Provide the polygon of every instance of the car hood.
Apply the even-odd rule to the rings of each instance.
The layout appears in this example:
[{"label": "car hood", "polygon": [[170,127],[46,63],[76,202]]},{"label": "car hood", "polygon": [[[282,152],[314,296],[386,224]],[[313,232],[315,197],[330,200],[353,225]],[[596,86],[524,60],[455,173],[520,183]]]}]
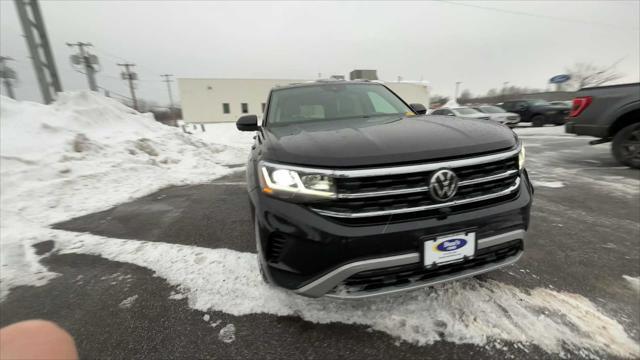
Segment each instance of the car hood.
[{"label": "car hood", "polygon": [[498,151],[513,148],[517,143],[517,137],[511,130],[499,124],[481,120],[457,118],[446,116],[426,116],[404,117],[395,116],[379,118],[319,121],[266,128],[261,129],[264,135],[263,159],[290,164],[329,167],[360,167],[445,159]]}]

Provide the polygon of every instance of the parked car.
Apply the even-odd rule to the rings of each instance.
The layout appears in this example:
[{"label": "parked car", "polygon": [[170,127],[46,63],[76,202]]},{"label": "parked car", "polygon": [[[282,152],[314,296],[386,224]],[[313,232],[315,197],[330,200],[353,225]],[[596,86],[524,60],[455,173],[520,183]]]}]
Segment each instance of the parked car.
[{"label": "parked car", "polygon": [[466,107],[450,107],[452,108],[446,107],[448,108],[441,108],[431,112],[431,115],[440,115],[453,116],[465,118],[471,118],[484,120],[488,120],[491,118],[486,114],[484,114],[472,108]]},{"label": "parked car", "polygon": [[245,115],[237,121],[237,129],[256,133],[246,173],[260,271],[266,282],[309,297],[361,298],[413,289],[484,273],[516,262],[522,254],[529,218],[533,190],[524,167],[525,155],[523,144],[512,131],[497,123],[463,118],[453,121],[444,116],[423,116],[427,110],[420,104],[407,104],[383,84],[364,81],[338,81],[305,83],[274,88],[269,94],[266,111],[260,123],[256,115]]},{"label": "parked car", "polygon": [[478,111],[488,115],[490,119],[511,127],[516,126],[520,121],[520,117],[518,114],[505,111],[505,110],[500,107],[491,105],[480,105],[472,108]]},{"label": "parked car", "polygon": [[520,122],[531,122],[533,126],[542,126],[546,124],[563,125],[569,113],[569,108],[565,106],[553,105],[544,100],[510,100],[502,103],[501,107],[509,112],[517,113],[520,117]]},{"label": "parked car", "polygon": [[567,133],[596,137],[600,139],[589,142],[593,145],[612,141],[611,147],[613,155],[620,163],[635,168],[640,168],[640,83],[584,88],[579,90],[576,94],[568,122],[565,127]]}]

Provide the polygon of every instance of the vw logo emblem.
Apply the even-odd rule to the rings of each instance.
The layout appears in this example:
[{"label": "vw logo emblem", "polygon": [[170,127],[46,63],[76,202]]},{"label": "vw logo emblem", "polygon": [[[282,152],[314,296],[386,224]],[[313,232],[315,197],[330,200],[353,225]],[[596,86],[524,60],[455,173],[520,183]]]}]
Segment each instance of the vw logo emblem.
[{"label": "vw logo emblem", "polygon": [[429,181],[429,190],[432,198],[437,201],[445,201],[451,199],[456,193],[458,186],[458,180],[457,176],[453,171],[446,169],[442,169],[432,174]]}]

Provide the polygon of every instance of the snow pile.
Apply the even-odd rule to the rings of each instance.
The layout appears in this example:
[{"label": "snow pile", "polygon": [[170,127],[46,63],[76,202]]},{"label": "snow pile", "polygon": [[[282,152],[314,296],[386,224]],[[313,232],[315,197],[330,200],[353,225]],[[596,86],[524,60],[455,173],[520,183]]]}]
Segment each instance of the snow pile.
[{"label": "snow pile", "polygon": [[607,354],[623,357],[640,357],[640,346],[631,339],[620,324],[600,311],[592,302],[580,295],[540,288],[527,291],[494,281],[481,282],[474,279],[444,284],[431,289],[359,301],[339,301],[326,298],[308,299],[264,284],[257,269],[256,255],[225,249],[211,249],[173,244],[106,238],[88,234],[71,234],[55,230],[53,236],[60,251],[64,253],[83,253],[97,255],[116,261],[131,263],[151,269],[181,290],[188,299],[190,307],[202,311],[221,311],[235,315],[258,313],[295,316],[317,323],[337,322],[364,325],[418,345],[430,344],[442,340],[458,343],[468,343],[483,346],[507,341],[527,345],[536,345],[549,352],[570,357],[567,351],[598,357]]},{"label": "snow pile", "polygon": [[166,126],[153,120],[151,114],[140,114],[111,99],[88,92],[60,94],[59,101],[49,106],[27,102],[18,102],[2,97],[0,145],[2,188],[2,202],[12,207],[23,216],[40,223],[50,223],[78,215],[108,207],[172,184],[184,184],[206,181],[229,172],[226,166],[229,160],[244,156],[236,150],[222,145],[212,145],[183,133],[179,129]]},{"label": "snow pile", "polygon": [[640,276],[636,277],[629,276],[627,275],[623,275],[623,277],[627,282],[630,288],[631,288],[640,293]]},{"label": "snow pile", "polygon": [[226,343],[231,343],[236,340],[235,339],[235,332],[236,330],[234,324],[228,324],[219,331],[219,340],[220,340]]},{"label": "snow pile", "polygon": [[[195,136],[207,142],[221,144],[244,151],[250,147],[253,142],[254,132],[242,132],[237,129],[235,123],[217,123],[213,124],[206,124],[204,133],[198,125],[195,129],[188,126],[186,127]],[[236,159],[244,165],[246,158]]]},{"label": "snow pile", "polygon": [[138,295],[134,295],[122,301],[119,305],[119,307],[123,309],[127,309],[130,308],[137,299],[138,297]]},{"label": "snow pile", "polygon": [[565,186],[563,182],[559,181],[544,181],[532,180],[532,184],[535,186],[551,188],[561,188]]},{"label": "snow pile", "polygon": [[244,149],[218,144],[211,144],[154,121],[151,114],[141,114],[111,99],[89,92],[60,93],[58,101],[51,105],[15,101],[5,97],[0,98],[0,248],[0,300],[10,288],[24,284],[39,285],[56,275],[40,266],[30,244],[48,239],[39,237],[40,229],[56,222],[104,209],[147,194],[166,186],[204,182],[231,172],[227,165],[247,156],[248,145]]}]

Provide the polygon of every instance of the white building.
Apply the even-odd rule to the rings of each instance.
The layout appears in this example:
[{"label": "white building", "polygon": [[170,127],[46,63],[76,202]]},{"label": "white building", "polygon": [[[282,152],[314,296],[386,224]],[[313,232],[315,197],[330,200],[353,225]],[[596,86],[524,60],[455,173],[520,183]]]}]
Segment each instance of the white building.
[{"label": "white building", "polygon": [[[178,82],[182,108],[183,120],[189,123],[234,122],[241,116],[247,114],[254,114],[261,116],[264,110],[269,92],[274,86],[310,81],[297,79],[215,79],[193,78],[179,78]],[[428,83],[404,81],[402,82],[383,82],[408,103],[421,103],[429,108],[429,96]]]}]

